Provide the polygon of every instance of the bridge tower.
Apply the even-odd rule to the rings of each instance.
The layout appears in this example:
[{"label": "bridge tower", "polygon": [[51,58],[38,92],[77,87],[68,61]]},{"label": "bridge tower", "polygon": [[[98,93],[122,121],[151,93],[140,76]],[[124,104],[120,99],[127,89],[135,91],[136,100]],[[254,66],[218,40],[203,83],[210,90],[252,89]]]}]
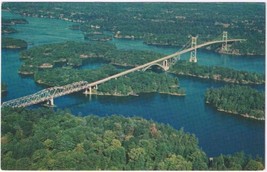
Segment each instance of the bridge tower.
[{"label": "bridge tower", "polygon": [[169,68],[168,60],[164,60],[163,63],[163,67],[166,72]]},{"label": "bridge tower", "polygon": [[222,40],[224,41],[222,45],[222,49],[220,49],[224,52],[227,52],[228,50],[227,39],[228,41],[228,32],[227,31],[223,31],[223,35]]},{"label": "bridge tower", "polygon": [[197,48],[196,50],[197,41],[197,37],[192,37],[191,48],[193,48],[195,49],[191,51],[189,62],[193,62],[196,63],[197,62],[197,58],[196,54],[197,50],[196,52]]}]

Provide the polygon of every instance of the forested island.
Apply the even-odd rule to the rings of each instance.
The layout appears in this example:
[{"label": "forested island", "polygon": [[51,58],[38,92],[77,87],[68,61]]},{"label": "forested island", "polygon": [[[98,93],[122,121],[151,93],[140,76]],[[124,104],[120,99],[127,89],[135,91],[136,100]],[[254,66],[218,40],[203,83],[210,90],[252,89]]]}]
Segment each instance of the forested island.
[{"label": "forested island", "polygon": [[162,54],[149,51],[127,50],[118,50],[114,44],[101,42],[101,43],[96,42],[92,43],[84,43],[68,41],[63,43],[51,44],[34,47],[28,50],[21,53],[21,58],[24,62],[19,71],[20,73],[25,74],[34,74],[38,69],[51,68],[55,67],[56,65],[77,67],[85,64],[87,60],[93,59],[97,59],[107,63],[109,63],[121,66],[137,66],[151,61],[160,58],[164,56]]},{"label": "forested island", "polygon": [[230,85],[215,89],[214,88],[208,89],[205,94],[205,99],[206,103],[208,103],[216,107],[218,111],[222,111],[233,114],[238,114],[244,117],[260,120],[265,120],[265,93],[256,90],[246,86],[232,85],[228,86]]},{"label": "forested island", "polygon": [[[49,18],[54,18],[78,23],[70,28],[81,30],[87,39],[90,34],[100,33],[104,39],[100,38],[95,38],[101,40],[105,40],[108,35],[104,34],[104,30],[112,33],[113,37],[119,39],[142,39],[146,44],[153,45],[158,45],[177,46],[181,47],[188,42],[190,36],[198,36],[198,43],[202,43],[217,38],[223,31],[227,31],[230,38],[240,38],[248,40],[246,42],[229,44],[229,50],[227,53],[239,55],[265,55],[265,4],[263,3],[178,3],[84,3],[53,3],[53,5],[50,3],[19,3],[4,3],[3,8],[20,14],[26,16]],[[217,45],[206,48],[213,51],[221,52]]]},{"label": "forested island", "polygon": [[206,79],[216,80],[225,82],[229,83],[244,84],[264,84],[265,82],[265,75],[253,72],[241,71],[236,70],[229,68],[222,67],[216,66],[203,66],[199,65],[196,63],[191,63],[187,61],[181,60],[179,61],[178,61],[171,67],[170,72],[175,74],[178,75],[182,75],[189,76]]},{"label": "forested island", "polygon": [[26,49],[28,45],[26,41],[19,39],[4,37],[2,39],[2,48],[7,49]]},{"label": "forested island", "polygon": [[55,111],[51,109],[43,108],[32,110],[14,108],[3,108],[1,118],[1,168],[4,170],[264,170],[263,160],[258,157],[254,159],[250,156],[246,155],[242,152],[231,155],[221,155],[217,157],[208,157],[198,145],[197,139],[193,134],[187,133],[182,129],[177,130],[168,125],[161,124],[138,117],[126,117],[115,115],[105,117],[101,117],[90,115],[83,117],[73,116],[70,112],[61,110]]},{"label": "forested island", "polygon": [[102,95],[114,95],[118,96],[133,95],[138,95],[141,93],[146,93],[157,92],[163,94],[168,94],[180,96],[184,96],[185,94],[185,90],[181,88],[179,88],[179,82],[176,78],[169,76],[165,74],[158,74],[154,72],[144,72],[140,71],[142,72],[135,72],[130,74],[126,76],[121,77],[116,80],[111,80],[105,84],[99,85],[98,90],[96,90],[95,94]]}]

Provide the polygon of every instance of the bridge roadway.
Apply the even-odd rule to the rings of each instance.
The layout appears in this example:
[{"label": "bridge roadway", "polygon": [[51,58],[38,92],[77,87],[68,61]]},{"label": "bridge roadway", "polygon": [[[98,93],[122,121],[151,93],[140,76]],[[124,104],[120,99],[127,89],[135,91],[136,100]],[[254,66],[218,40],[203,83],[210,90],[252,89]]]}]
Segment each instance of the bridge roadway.
[{"label": "bridge roadway", "polygon": [[[147,67],[148,66],[167,60],[196,49],[206,46],[214,44],[221,43],[225,42],[225,41],[221,40],[217,41],[212,41],[201,44],[194,47],[189,48],[175,53],[156,60],[150,62],[133,68],[119,73],[100,80],[90,83],[83,81],[77,82],[63,86],[59,87],[53,87],[42,90],[34,94],[15,99],[5,102],[2,103],[2,107],[10,106],[11,107],[24,107],[43,102],[48,101],[57,97],[63,96],[69,94],[90,88],[108,81],[128,74]],[[239,42],[246,40],[244,39],[230,39],[226,42]]]}]

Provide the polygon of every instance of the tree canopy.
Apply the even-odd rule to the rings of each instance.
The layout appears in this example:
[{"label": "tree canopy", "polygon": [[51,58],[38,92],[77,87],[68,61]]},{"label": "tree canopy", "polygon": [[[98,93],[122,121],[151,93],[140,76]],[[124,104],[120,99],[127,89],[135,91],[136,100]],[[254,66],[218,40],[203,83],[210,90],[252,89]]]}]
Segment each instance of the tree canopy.
[{"label": "tree canopy", "polygon": [[73,115],[67,111],[54,111],[51,109],[40,108],[35,110],[3,108],[1,118],[1,168],[4,170],[209,170],[262,170],[264,167],[260,158],[253,159],[245,154],[241,153],[233,155],[222,155],[218,157],[214,157],[212,161],[208,160],[207,155],[200,148],[196,137],[192,134],[186,133],[183,129],[177,130],[167,125],[158,123],[153,121],[149,121],[139,117],[126,117],[115,115],[105,117],[101,117],[90,115],[83,117],[78,117]]},{"label": "tree canopy", "polygon": [[[227,31],[230,38],[242,38],[248,40],[241,43],[234,43],[229,46],[229,53],[235,54],[258,55],[265,55],[265,3],[246,3],[242,2],[234,3],[145,3],[51,3],[17,3],[7,3],[3,4],[3,8],[16,12],[25,16],[52,18],[76,22],[76,24],[71,28],[81,30],[84,34],[86,39],[98,39],[99,35],[105,39],[111,37],[103,31],[111,32],[114,38],[123,39],[142,39],[146,44],[155,45],[162,45],[183,46],[188,40],[190,36],[198,36],[199,43],[217,38],[223,31]],[[219,51],[218,46],[211,46],[211,50]]]}]

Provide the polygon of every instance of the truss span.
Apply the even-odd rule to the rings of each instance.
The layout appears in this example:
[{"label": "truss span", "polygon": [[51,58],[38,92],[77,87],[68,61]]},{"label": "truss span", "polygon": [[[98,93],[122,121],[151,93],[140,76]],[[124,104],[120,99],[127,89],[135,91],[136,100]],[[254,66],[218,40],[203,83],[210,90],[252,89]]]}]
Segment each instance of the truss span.
[{"label": "truss span", "polygon": [[80,91],[86,88],[87,88],[88,82],[84,81],[79,81],[81,82],[77,82],[63,86],[57,87],[53,87],[42,90],[31,95],[26,96],[16,99],[5,102],[2,105],[2,107],[10,106],[11,107],[24,107],[43,102],[47,101],[51,99],[69,94]]}]

